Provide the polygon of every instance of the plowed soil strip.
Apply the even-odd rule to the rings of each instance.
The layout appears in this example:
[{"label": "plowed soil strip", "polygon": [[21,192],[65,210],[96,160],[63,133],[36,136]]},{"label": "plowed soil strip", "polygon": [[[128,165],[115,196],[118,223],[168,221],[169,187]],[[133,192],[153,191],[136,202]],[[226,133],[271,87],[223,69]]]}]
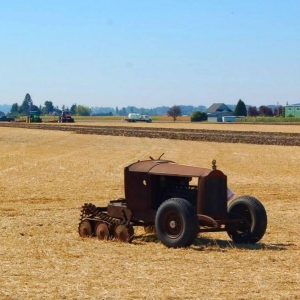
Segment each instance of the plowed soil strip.
[{"label": "plowed soil strip", "polygon": [[203,141],[212,142],[235,143],[257,144],[266,145],[300,146],[300,133],[287,133],[265,132],[241,131],[212,130],[198,129],[184,129],[162,128],[153,128],[118,126],[87,126],[63,124],[49,124],[45,123],[33,124],[13,122],[11,123],[0,123],[0,127],[13,127],[29,129],[55,130],[66,131],[71,131],[80,134],[85,134],[108,135],[115,136],[138,137],[181,140]]}]

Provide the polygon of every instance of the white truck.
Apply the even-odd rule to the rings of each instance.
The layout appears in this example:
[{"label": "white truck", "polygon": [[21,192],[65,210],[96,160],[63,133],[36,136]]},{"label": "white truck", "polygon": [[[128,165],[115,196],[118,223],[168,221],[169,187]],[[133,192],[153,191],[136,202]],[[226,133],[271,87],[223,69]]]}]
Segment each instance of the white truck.
[{"label": "white truck", "polygon": [[130,122],[144,122],[151,123],[152,121],[152,119],[147,115],[143,115],[136,113],[129,113],[127,118],[124,118],[125,121]]}]

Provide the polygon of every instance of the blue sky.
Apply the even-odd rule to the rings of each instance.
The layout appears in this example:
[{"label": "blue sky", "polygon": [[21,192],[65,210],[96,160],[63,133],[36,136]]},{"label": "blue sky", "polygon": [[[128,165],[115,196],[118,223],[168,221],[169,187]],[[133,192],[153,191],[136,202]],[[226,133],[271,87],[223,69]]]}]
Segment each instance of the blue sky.
[{"label": "blue sky", "polygon": [[202,0],[171,1],[167,0],[137,1],[128,0],[92,1],[63,0],[41,1],[26,0],[0,1],[0,104],[22,103],[26,93],[30,94],[35,105],[42,105],[47,101],[52,101],[55,106],[78,104],[78,105],[114,107],[133,106],[149,108],[159,106],[188,105],[196,106],[200,105],[209,106],[215,102],[223,102],[227,104],[236,104],[240,98],[248,105],[290,104],[300,102],[300,1],[288,0],[284,1]]}]

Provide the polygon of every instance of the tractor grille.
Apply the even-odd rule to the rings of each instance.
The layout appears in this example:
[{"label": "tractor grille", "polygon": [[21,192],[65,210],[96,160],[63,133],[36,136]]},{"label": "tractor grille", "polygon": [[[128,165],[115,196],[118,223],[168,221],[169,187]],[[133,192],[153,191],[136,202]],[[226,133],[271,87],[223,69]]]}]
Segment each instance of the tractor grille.
[{"label": "tractor grille", "polygon": [[208,177],[205,183],[205,191],[204,198],[203,213],[207,215],[217,215],[226,213],[227,209],[227,183],[225,178],[223,177]]}]

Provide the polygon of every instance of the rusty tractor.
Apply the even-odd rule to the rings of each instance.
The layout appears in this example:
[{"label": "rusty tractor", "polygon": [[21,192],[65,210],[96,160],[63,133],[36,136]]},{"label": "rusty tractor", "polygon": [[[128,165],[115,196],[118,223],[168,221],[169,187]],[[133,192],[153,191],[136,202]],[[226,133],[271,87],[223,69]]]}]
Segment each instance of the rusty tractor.
[{"label": "rusty tractor", "polygon": [[161,242],[168,247],[188,247],[193,243],[199,233],[204,232],[226,232],[234,243],[257,243],[264,235],[267,225],[267,215],[263,204],[253,196],[241,196],[228,201],[234,194],[227,186],[227,176],[221,171],[217,169],[215,160],[213,160],[211,169],[179,164],[169,160],[161,159],[162,155],[157,159],[138,161],[129,165],[124,168],[124,182],[125,198],[110,201],[106,207],[99,207],[91,203],[85,203],[82,207],[78,230],[81,237],[96,237],[102,240],[116,239],[122,241],[131,242],[134,237],[134,226],[143,226],[147,232],[153,230]]}]

